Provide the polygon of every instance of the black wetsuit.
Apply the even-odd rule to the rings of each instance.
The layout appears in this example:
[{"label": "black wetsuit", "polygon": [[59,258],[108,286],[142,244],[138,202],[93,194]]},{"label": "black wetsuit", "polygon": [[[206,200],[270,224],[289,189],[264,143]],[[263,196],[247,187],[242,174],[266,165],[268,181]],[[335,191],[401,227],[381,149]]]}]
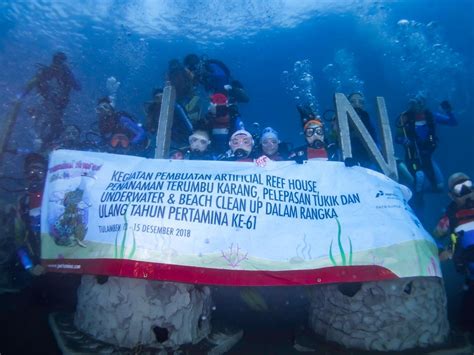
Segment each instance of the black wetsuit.
[{"label": "black wetsuit", "polygon": [[39,93],[43,98],[43,102],[41,106],[35,114],[36,118],[36,130],[39,136],[42,140],[44,144],[49,144],[54,140],[58,138],[62,131],[63,125],[63,118],[64,112],[69,102],[70,94],[72,90],[80,90],[81,88],[68,66],[64,64],[41,67],[36,76],[36,87]]},{"label": "black wetsuit", "polygon": [[[368,168],[373,166],[373,160],[369,154],[362,140],[352,127],[350,127],[350,136],[352,148],[352,157],[361,165]],[[364,109],[358,108],[354,108],[356,112],[361,119],[364,125],[376,143],[376,135],[375,130],[371,122],[369,115]]]}]

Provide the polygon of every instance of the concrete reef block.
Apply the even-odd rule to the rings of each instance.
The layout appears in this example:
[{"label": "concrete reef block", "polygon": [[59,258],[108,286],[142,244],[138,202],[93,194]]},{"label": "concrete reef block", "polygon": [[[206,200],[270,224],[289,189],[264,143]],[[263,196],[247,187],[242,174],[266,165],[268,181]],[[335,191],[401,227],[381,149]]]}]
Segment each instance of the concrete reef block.
[{"label": "concrete reef block", "polygon": [[193,285],[114,277],[109,277],[105,283],[99,284],[95,276],[83,276],[78,292],[78,302],[74,322],[77,328],[97,339],[117,346],[131,348],[141,345],[159,348],[176,348],[184,344],[196,344],[210,334],[211,327],[210,323],[212,302],[209,288]]},{"label": "concrete reef block", "polygon": [[368,350],[387,351],[399,351],[419,347],[426,347],[441,344],[446,341],[449,333],[449,325],[447,317],[446,296],[442,280],[435,277],[419,277],[394,280],[354,284],[324,285],[315,286],[312,291],[309,321],[314,332],[328,340],[338,343],[348,348]]}]

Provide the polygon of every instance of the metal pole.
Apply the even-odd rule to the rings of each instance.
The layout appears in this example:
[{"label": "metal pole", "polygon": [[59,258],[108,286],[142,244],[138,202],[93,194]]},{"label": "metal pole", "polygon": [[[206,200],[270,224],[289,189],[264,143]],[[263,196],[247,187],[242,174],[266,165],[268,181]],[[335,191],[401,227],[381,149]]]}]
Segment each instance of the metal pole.
[{"label": "metal pole", "polygon": [[175,88],[168,82],[163,90],[161,106],[160,113],[157,130],[156,138],[155,159],[162,159],[168,156],[169,151],[170,147],[171,137],[171,129],[174,117],[174,113],[175,101],[176,97]]}]

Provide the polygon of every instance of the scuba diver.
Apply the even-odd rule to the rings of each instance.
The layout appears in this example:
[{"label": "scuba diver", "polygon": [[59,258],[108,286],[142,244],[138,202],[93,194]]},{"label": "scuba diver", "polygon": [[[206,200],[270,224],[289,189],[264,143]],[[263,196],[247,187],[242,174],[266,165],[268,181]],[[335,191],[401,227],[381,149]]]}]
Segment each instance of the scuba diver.
[{"label": "scuba diver", "polygon": [[66,124],[58,140],[54,142],[51,146],[51,150],[65,149],[74,150],[83,150],[86,148],[85,144],[81,140],[81,129],[77,125],[73,124]]},{"label": "scuba diver", "polygon": [[[354,129],[351,125],[349,125],[350,133],[350,137],[352,149],[352,158],[359,164],[364,167],[374,169],[375,165],[373,160],[370,156],[361,139]],[[363,94],[359,92],[354,92],[348,96],[348,99],[369,133],[372,138],[377,144],[376,134],[375,130],[371,122],[370,117],[364,106],[365,102]]]},{"label": "scuba diver", "polygon": [[286,145],[280,143],[283,143],[279,140],[279,136],[277,131],[270,127],[265,127],[260,135],[260,146],[258,150],[257,156],[264,155],[270,159],[274,161],[281,161],[286,160],[286,156],[288,155],[288,152],[283,153],[282,146],[286,147]]},{"label": "scuba diver", "polygon": [[205,124],[210,127],[213,146],[213,150],[218,153],[223,153],[228,147],[229,138],[234,132],[244,129],[244,125],[237,109],[236,105],[229,104],[228,97],[222,93],[214,93],[211,97]]},{"label": "scuba diver", "polygon": [[220,153],[226,150],[228,141],[230,137],[235,131],[245,129],[237,106],[238,103],[247,103],[249,99],[242,85],[239,81],[233,79],[229,70],[225,64],[221,61],[198,56],[194,54],[189,54],[183,60],[184,66],[191,77],[195,86],[201,85],[210,96],[210,104],[206,117],[206,121],[212,132],[211,136],[214,151]]},{"label": "scuba diver", "polygon": [[[203,119],[203,114],[204,110],[202,106],[201,97],[196,92],[192,75],[185,67],[185,66],[175,59],[169,62],[166,78],[174,87],[176,91],[176,101],[179,106],[180,104],[180,109],[184,111],[187,116],[187,118],[195,128]],[[179,117],[180,119],[184,119],[184,117]]]},{"label": "scuba diver", "polygon": [[230,71],[224,63],[218,60],[212,59],[208,59],[204,57],[200,57],[195,54],[188,54],[183,61],[184,65],[192,77],[195,85],[201,84],[207,92],[211,94],[218,93],[224,94],[228,97],[231,104],[238,103],[247,103],[249,98],[240,82],[232,78]]},{"label": "scuba diver", "polygon": [[406,164],[413,177],[415,182],[413,187],[414,193],[414,208],[421,208],[423,204],[423,193],[427,179],[431,184],[433,191],[440,191],[443,187],[443,179],[441,171],[432,156],[437,146],[436,123],[452,126],[456,126],[458,123],[452,112],[452,108],[449,102],[445,100],[441,103],[441,107],[446,114],[442,114],[437,112],[433,113],[426,108],[425,98],[420,94],[409,101],[409,106],[408,110],[401,114],[397,125],[396,142],[404,146],[405,150],[405,158]]},{"label": "scuba diver", "polygon": [[80,90],[81,87],[66,63],[67,59],[66,55],[62,52],[57,52],[53,56],[51,65],[47,66],[41,65],[36,75],[27,85],[24,91],[17,96],[18,102],[22,99],[35,88],[44,100],[38,109],[31,112],[35,120],[35,130],[42,149],[59,137],[63,127],[63,118],[64,112],[69,102],[69,98],[72,90]]},{"label": "scuba diver", "polygon": [[184,155],[184,159],[195,160],[215,160],[215,157],[209,149],[211,142],[209,138],[209,133],[203,129],[199,129],[194,131],[192,135],[189,138],[189,146]]},{"label": "scuba diver", "polygon": [[216,160],[216,158],[210,149],[210,144],[209,133],[204,129],[197,129],[189,137],[189,146],[182,148],[170,148],[169,158],[173,160]]},{"label": "scuba diver", "polygon": [[[73,309],[77,295],[77,288],[80,284],[81,276],[61,273],[48,273],[41,263],[41,205],[48,166],[47,161],[43,156],[36,153],[30,153],[24,159],[24,172],[27,183],[27,192],[20,197],[16,213],[15,224],[16,253],[24,271],[15,272],[13,287],[24,289],[20,296],[27,296],[27,303],[47,305],[65,309]],[[58,285],[62,286],[58,293]],[[27,313],[22,317],[28,317]]]},{"label": "scuba diver", "polygon": [[[195,126],[191,120],[185,108],[177,102],[175,101],[173,122],[171,129],[171,146],[175,149],[180,149],[187,144],[188,137],[191,135]],[[144,109],[146,116],[146,130],[153,136],[152,139],[154,139],[156,135],[158,127],[163,91],[162,89],[155,89],[153,93],[153,100],[145,102]],[[199,120],[195,122],[198,125],[201,121]]]},{"label": "scuba diver", "polygon": [[309,104],[305,106],[297,106],[298,111],[299,111],[304,134],[305,135],[306,145],[295,149],[290,153],[288,159],[294,160],[301,165],[306,160],[335,160],[335,143],[326,144],[325,139],[325,132],[323,124],[319,117],[315,115]]},{"label": "scuba diver", "polygon": [[43,156],[36,153],[30,153],[25,157],[24,164],[24,173],[28,183],[26,193],[20,197],[15,224],[16,226],[15,230],[17,253],[19,259],[25,270],[34,276],[38,276],[44,273],[44,269],[41,265],[40,255],[41,249],[40,240],[41,204],[47,170],[47,161]]},{"label": "scuba diver", "polygon": [[[192,74],[178,60],[174,59],[169,62],[166,74],[166,80],[175,88],[176,96],[174,108],[174,114],[171,132],[171,146],[175,149],[180,149],[187,144],[188,137],[192,134],[194,129],[204,121],[202,104],[200,96],[196,92]],[[152,94],[152,100],[144,103],[144,108],[146,115],[146,125],[147,131],[156,135],[161,108],[163,89],[155,89]]]},{"label": "scuba diver", "polygon": [[233,133],[228,143],[231,151],[231,156],[222,158],[221,160],[227,161],[248,162],[252,162],[254,157],[253,155],[254,141],[251,134],[245,130],[239,130]]},{"label": "scuba diver", "polygon": [[474,192],[472,179],[461,171],[450,176],[448,180],[448,194],[452,201],[446,209],[445,213],[439,221],[433,233],[438,239],[447,236],[451,236],[451,243],[450,248],[441,252],[440,257],[441,260],[448,258],[453,260],[457,271],[466,276],[466,284],[461,311],[461,324],[472,331],[474,328]]},{"label": "scuba diver", "polygon": [[120,154],[137,153],[145,149],[148,141],[145,131],[142,126],[135,121],[130,114],[122,111],[116,111],[108,96],[98,100],[98,104],[96,108],[96,112],[98,116],[99,131],[102,139],[102,143],[106,150],[112,153]]}]

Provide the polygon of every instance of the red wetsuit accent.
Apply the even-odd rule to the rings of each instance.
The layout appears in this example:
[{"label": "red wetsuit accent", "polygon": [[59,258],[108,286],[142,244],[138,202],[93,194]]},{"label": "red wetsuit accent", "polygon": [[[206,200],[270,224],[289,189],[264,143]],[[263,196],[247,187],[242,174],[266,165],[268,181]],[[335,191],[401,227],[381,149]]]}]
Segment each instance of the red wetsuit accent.
[{"label": "red wetsuit accent", "polygon": [[321,148],[315,149],[317,148],[308,147],[307,150],[307,159],[310,160],[328,160],[328,156],[327,152],[325,148]]}]

